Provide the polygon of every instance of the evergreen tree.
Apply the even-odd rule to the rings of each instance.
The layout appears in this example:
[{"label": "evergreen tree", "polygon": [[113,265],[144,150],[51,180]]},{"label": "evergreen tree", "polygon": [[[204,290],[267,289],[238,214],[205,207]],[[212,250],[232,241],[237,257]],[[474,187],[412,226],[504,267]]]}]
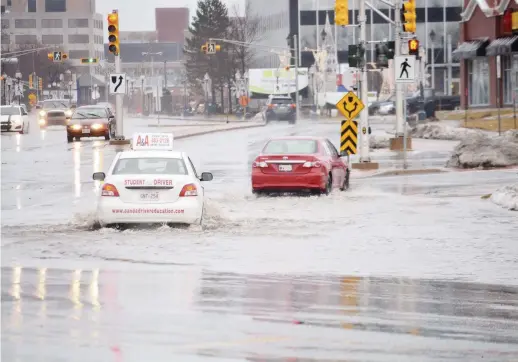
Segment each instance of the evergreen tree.
[{"label": "evergreen tree", "polygon": [[185,66],[188,80],[192,88],[200,90],[201,86],[199,80],[203,80],[205,73],[208,73],[211,78],[213,102],[215,102],[216,93],[215,90],[221,90],[229,72],[228,68],[233,65],[228,63],[228,48],[225,43],[215,42],[221,46],[221,51],[213,55],[208,55],[201,52],[201,46],[207,42],[210,38],[216,38],[227,39],[230,28],[230,24],[227,7],[219,0],[199,0],[197,6],[196,14],[189,28],[190,36],[186,41],[184,52],[185,56]]}]

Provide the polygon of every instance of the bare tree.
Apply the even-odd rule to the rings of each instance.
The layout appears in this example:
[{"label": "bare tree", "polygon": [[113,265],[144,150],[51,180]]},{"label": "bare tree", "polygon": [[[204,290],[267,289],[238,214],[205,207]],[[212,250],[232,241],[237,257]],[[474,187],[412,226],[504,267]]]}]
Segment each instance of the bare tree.
[{"label": "bare tree", "polygon": [[[232,16],[230,19],[231,27],[230,36],[231,34],[231,39],[240,42],[250,44],[259,41],[261,38],[259,18],[252,13],[250,5],[248,1],[244,12],[244,16],[241,15],[240,8],[236,3],[232,10]],[[254,54],[253,49],[248,46],[234,46],[234,52],[237,65],[241,72],[244,73],[249,66],[253,58]]]}]

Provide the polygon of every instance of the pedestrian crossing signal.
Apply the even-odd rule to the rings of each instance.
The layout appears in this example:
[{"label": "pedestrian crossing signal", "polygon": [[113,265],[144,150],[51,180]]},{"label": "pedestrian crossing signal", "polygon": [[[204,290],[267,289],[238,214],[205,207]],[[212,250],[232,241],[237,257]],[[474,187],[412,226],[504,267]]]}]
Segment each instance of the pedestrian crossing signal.
[{"label": "pedestrian crossing signal", "polygon": [[29,74],[29,83],[28,81],[29,85],[29,88],[32,89],[33,87],[33,75],[31,74]]},{"label": "pedestrian crossing signal", "polygon": [[418,56],[419,54],[419,41],[416,39],[412,39],[408,41],[408,49],[409,55],[413,55]]}]

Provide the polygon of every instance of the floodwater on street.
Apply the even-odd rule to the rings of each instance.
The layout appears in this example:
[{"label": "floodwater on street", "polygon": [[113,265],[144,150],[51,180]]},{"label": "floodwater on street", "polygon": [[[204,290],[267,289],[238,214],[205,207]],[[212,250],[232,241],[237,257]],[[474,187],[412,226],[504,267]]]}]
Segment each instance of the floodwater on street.
[{"label": "floodwater on street", "polygon": [[[14,361],[161,361],[236,360],[259,361],[433,361],[510,361],[518,359],[518,215],[500,208],[480,197],[516,180],[517,170],[457,171],[424,175],[367,177],[353,170],[350,190],[321,197],[255,197],[250,190],[251,163],[269,137],[284,135],[319,135],[338,143],[339,124],[305,122],[295,125],[272,123],[267,126],[175,140],[175,148],[187,151],[199,172],[212,171],[214,180],[205,184],[207,216],[203,226],[181,229],[164,226],[120,231],[98,227],[95,217],[95,199],[99,184],[91,179],[92,172],[107,170],[116,151],[103,140],[85,140],[68,144],[62,127],[40,132],[35,124],[28,135],[2,134],[2,357]],[[413,139],[416,150],[408,153],[411,166],[441,167],[456,142]],[[371,153],[384,169],[401,163],[401,157],[383,149]],[[129,131],[174,132],[174,128],[146,128],[149,123],[135,120]]]}]

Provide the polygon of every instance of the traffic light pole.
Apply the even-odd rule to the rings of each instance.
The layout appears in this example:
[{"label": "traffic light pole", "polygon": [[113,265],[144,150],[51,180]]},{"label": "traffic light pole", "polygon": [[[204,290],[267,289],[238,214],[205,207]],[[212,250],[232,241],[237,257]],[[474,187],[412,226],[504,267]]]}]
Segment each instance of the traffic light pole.
[{"label": "traffic light pole", "polygon": [[[404,118],[403,101],[404,96],[402,86],[399,82],[395,84],[396,94],[396,129],[395,136],[396,138],[400,137],[404,135]],[[401,55],[401,36],[402,22],[400,10],[402,5],[400,0],[395,0],[395,56]],[[397,72],[396,68],[393,72]]]},{"label": "traffic light pole", "polygon": [[[360,125],[359,129],[361,130],[360,141],[360,163],[370,162],[370,158],[369,151],[370,153],[369,136],[368,107],[365,107],[360,113]],[[360,40],[361,48],[366,49],[367,34],[366,36],[366,0],[359,0],[359,14]],[[360,97],[361,101],[366,105],[368,104],[368,84],[367,75],[366,52],[364,52],[361,67],[361,74]]]},{"label": "traffic light pole", "polygon": [[[124,140],[123,123],[123,94],[116,94],[116,130],[117,134],[116,135],[116,139]],[[115,73],[121,73],[121,64],[120,53],[115,55]]]}]

